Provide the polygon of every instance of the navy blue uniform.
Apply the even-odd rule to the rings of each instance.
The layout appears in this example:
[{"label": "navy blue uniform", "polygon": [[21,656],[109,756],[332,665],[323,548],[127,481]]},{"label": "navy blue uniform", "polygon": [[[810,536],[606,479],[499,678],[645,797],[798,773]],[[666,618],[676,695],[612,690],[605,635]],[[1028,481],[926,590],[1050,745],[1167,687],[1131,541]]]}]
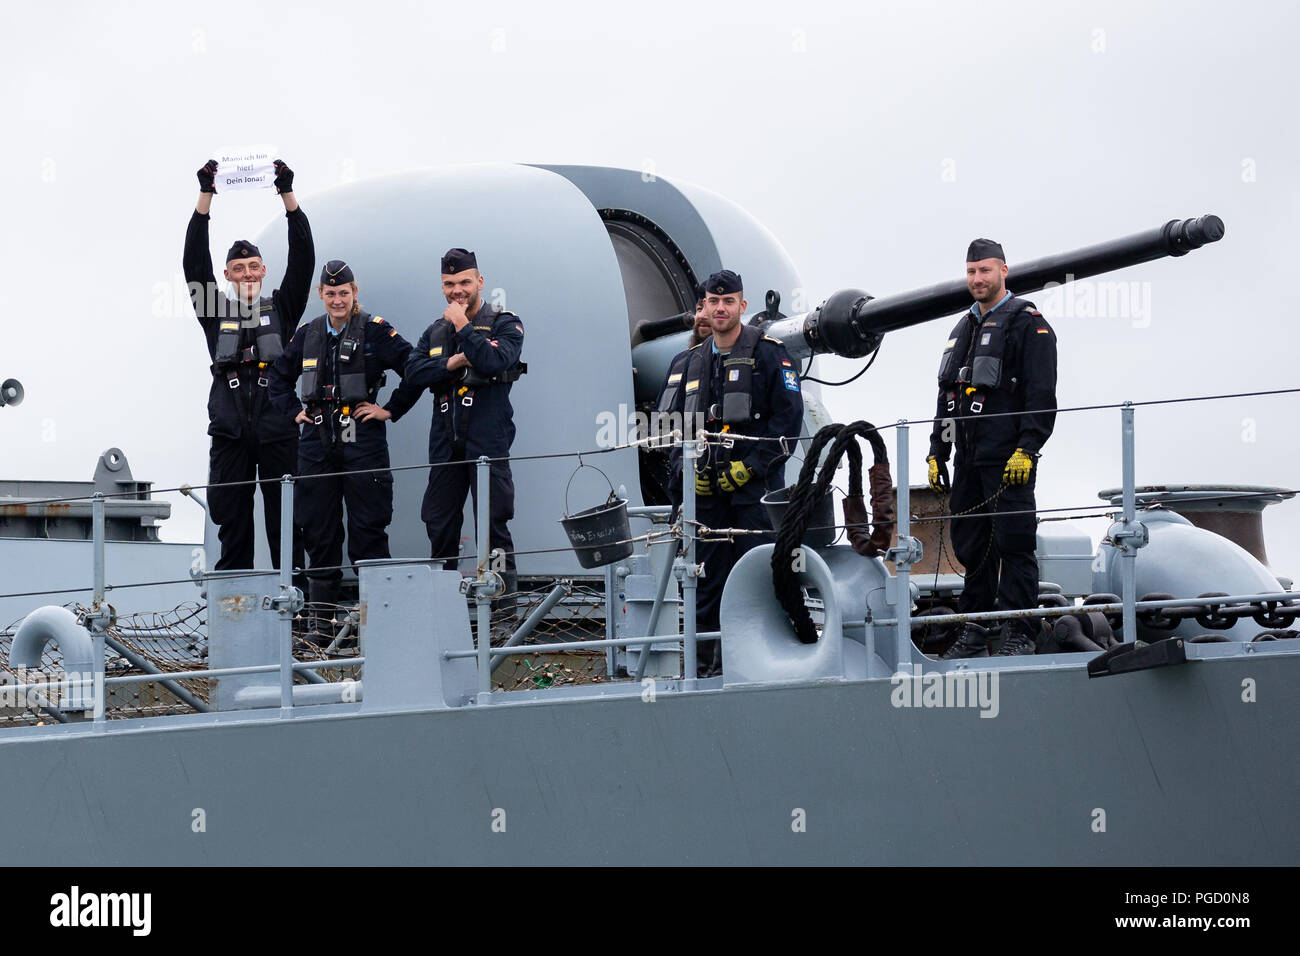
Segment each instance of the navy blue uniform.
[{"label": "navy blue uniform", "polygon": [[[239,351],[247,353],[269,325],[281,343],[288,342],[306,307],[314,268],[314,243],[307,218],[301,208],[285,214],[288,224],[288,260],[281,286],[259,304],[259,315],[227,297],[217,285],[209,249],[209,214],[193,213],[186,232],[182,267],[213,365],[208,407],[211,437],[209,483],[261,481],[265,525],[273,566],[280,568],[280,477],[296,470],[298,431],[291,417],[273,408],[267,395],[265,370],[252,361],[224,371],[215,365],[222,322],[239,321]],[[220,537],[221,555],[215,566],[217,570],[253,568],[254,560],[254,484],[208,489],[208,503]],[[294,566],[303,564],[301,539],[295,528]]]},{"label": "navy blue uniform", "polygon": [[[429,463],[466,462],[465,466],[431,467],[421,512],[431,544],[431,557],[449,558],[444,567],[455,570],[463,521],[465,496],[472,492],[477,509],[476,459],[481,456],[500,458],[508,457],[515,435],[510,393],[522,352],[524,336],[522,321],[516,314],[483,304],[458,333],[446,318],[439,318],[421,335],[406,370],[404,384],[433,393],[434,405],[429,438]],[[507,523],[514,517],[514,486],[508,460],[490,464],[489,547],[505,550],[507,572],[515,571],[514,547]],[[447,360],[456,353],[463,353],[472,368],[447,372]]]},{"label": "navy blue uniform", "polygon": [[[373,420],[340,423],[340,407],[326,408],[321,425],[310,422],[303,426],[299,446],[299,480],[295,487],[295,518],[303,530],[311,569],[307,572],[316,599],[334,589],[342,578],[343,508],[346,503],[348,556],[351,561],[390,557],[386,528],[392,519],[393,481],[390,471],[385,422]],[[383,318],[364,314],[364,375],[369,401],[374,401],[386,370],[404,371],[411,349],[410,344]],[[304,344],[311,323],[303,323],[270,371],[270,397],[276,407],[294,416],[304,407],[294,389],[302,373]],[[324,387],[339,383],[339,344],[343,335],[328,334],[317,367]],[[412,406],[419,393],[402,382],[384,406],[395,422]],[[318,478],[308,476],[364,469],[381,469],[360,474]]]},{"label": "navy blue uniform", "polygon": [[957,451],[949,508],[955,514],[971,511],[971,516],[951,520],[952,550],[967,572],[957,608],[961,613],[1036,607],[1038,598],[1035,501],[1036,463],[1025,485],[1004,485],[1002,475],[1007,462],[1018,447],[1036,457],[1053,430],[1056,406],[1057,351],[1055,333],[1031,302],[1010,296],[988,312],[977,316],[978,305],[965,314],[951,334],[940,366],[938,403],[929,452],[942,462],[949,458],[950,443],[944,439],[944,417],[1016,413],[993,418],[962,419],[954,422]]},{"label": "navy blue uniform", "polygon": [[[732,369],[746,367],[726,364],[749,340],[753,362],[749,380],[749,406],[745,420],[728,424],[731,433],[772,438],[786,437],[786,447],[792,451],[802,428],[803,404],[797,370],[782,343],[742,326],[742,335],[729,353],[716,353],[712,338],[690,350],[684,366],[674,359],[658,406],[680,415],[688,428],[692,425],[689,408],[700,408],[709,431],[720,431],[725,421],[706,410],[719,411]],[[769,491],[784,487],[784,465],[788,455],[777,441],[736,441],[732,449],[710,444],[703,459],[696,460],[697,470],[710,475],[713,493],[696,497],[697,520],[707,527],[773,531],[760,498]],[[740,534],[733,540],[702,540],[697,543],[697,556],[707,571],[698,588],[697,624],[700,631],[718,631],[721,596],[726,577],[740,557],[755,546],[774,540],[770,534]],[[754,476],[732,493],[724,492],[717,483],[732,461],[742,461]],[[721,668],[719,641],[702,641],[699,647],[700,675],[714,674]],[[682,458],[679,446],[670,453],[671,491],[674,502],[680,502]]]}]

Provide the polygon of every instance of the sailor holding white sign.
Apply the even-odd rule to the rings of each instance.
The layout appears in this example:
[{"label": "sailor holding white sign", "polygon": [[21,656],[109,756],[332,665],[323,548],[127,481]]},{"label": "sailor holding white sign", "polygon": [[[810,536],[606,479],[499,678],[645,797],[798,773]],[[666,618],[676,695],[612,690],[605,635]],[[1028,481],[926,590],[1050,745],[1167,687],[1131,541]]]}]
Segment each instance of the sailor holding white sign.
[{"label": "sailor holding white sign", "polygon": [[[298,430],[292,416],[274,409],[267,397],[267,371],[292,336],[307,304],[314,267],[314,246],[310,226],[293,193],[293,171],[281,161],[275,161],[275,187],[284,205],[288,222],[288,260],[281,286],[265,298],[260,294],[267,269],[255,244],[238,239],[227,253],[224,276],[235,297],[224,294],[215,280],[209,247],[209,212],[219,173],[217,160],[210,160],[197,173],[201,190],[184,239],[183,269],[197,317],[204,332],[210,357],[212,380],[208,403],[211,483],[250,482],[232,487],[211,487],[208,496],[213,520],[219,527],[221,553],[216,570],[253,568],[254,560],[253,480],[260,478],[267,536],[273,565],[279,569],[280,477],[297,471]],[[303,567],[302,547],[295,528],[294,565]]]}]

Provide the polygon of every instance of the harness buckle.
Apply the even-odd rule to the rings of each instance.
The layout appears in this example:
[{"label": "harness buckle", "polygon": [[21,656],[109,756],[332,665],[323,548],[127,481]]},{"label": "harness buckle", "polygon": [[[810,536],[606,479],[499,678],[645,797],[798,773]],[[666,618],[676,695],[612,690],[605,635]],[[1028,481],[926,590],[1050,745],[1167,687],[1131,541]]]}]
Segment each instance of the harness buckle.
[{"label": "harness buckle", "polygon": [[259,387],[268,387],[269,381],[266,376],[263,375],[258,377],[257,383]]},{"label": "harness buckle", "polygon": [[473,395],[467,395],[462,398],[461,402],[462,406],[467,407],[471,407],[474,402]]},{"label": "harness buckle", "polygon": [[977,414],[981,412],[983,407],[983,401],[978,399],[971,402],[970,407],[970,412]]},{"label": "harness buckle", "polygon": [[228,385],[230,389],[236,389],[240,387],[240,379],[236,376],[228,377]]}]

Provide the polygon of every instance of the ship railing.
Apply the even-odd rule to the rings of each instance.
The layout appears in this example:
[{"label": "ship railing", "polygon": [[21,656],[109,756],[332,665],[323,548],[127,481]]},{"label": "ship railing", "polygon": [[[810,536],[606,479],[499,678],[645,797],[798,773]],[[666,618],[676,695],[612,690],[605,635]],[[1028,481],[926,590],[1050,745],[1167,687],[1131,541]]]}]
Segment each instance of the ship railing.
[{"label": "ship railing", "polygon": [[[767,439],[699,431],[687,439],[678,431],[589,451],[478,458],[475,463],[480,494],[477,503],[476,572],[463,582],[463,591],[475,604],[474,651],[443,651],[444,659],[476,658],[479,695],[490,694],[492,673],[508,656],[606,649],[612,675],[614,650],[680,641],[683,658],[683,687],[695,686],[698,640],[719,637],[718,632],[696,632],[697,580],[703,569],[695,559],[700,530],[721,535],[751,533],[743,529],[705,529],[697,522],[693,463],[711,446],[730,446],[737,441],[780,441],[791,454],[798,439]],[[502,590],[501,576],[493,570],[489,551],[490,469],[492,462],[592,456],[640,446],[667,447],[676,445],[682,449],[681,520],[668,530],[635,536],[622,543],[648,544],[677,539],[680,553],[662,567],[648,630],[657,631],[668,584],[675,575],[681,581],[682,632],[615,637],[612,597],[616,589],[615,566],[606,566],[606,639],[525,645],[521,641],[565,591],[559,582],[503,647],[491,647],[491,602]],[[279,614],[283,631],[279,663],[243,668],[104,676],[104,636],[115,617],[105,598],[105,521],[103,492],[49,501],[92,500],[93,595],[91,609],[82,619],[94,642],[97,671],[93,679],[105,685],[278,672],[281,709],[292,709],[294,673],[312,674],[323,668],[357,665],[362,659],[355,656],[338,661],[296,662],[293,657],[293,617],[304,605],[302,593],[293,585],[293,493],[295,483],[324,476],[284,476],[281,480],[280,593],[265,598],[265,606]],[[1122,478],[1121,511],[1108,536],[1121,557],[1122,594],[1119,603],[1086,606],[1089,611],[1121,614],[1124,642],[1135,640],[1137,612],[1175,606],[1216,606],[1246,603],[1292,602],[1297,595],[1290,591],[1138,602],[1136,592],[1136,554],[1147,541],[1147,531],[1137,519],[1135,476],[1135,411],[1142,406],[1297,393],[1298,388],[1054,409],[1056,414],[1110,409],[1119,411]],[[897,544],[889,553],[903,595],[909,594],[912,569],[922,556],[921,542],[910,534],[910,427],[991,415],[900,420],[879,430],[895,429]],[[925,616],[926,625],[1030,617],[1050,617],[1077,612],[1076,606]],[[910,660],[913,645],[910,600],[898,601],[896,616],[849,626],[894,628],[898,662]],[[331,474],[359,474],[464,465],[452,462],[351,470]],[[630,509],[631,516],[657,519],[669,509],[651,506]],[[438,564],[446,558],[386,560],[383,564]],[[642,652],[634,678],[640,681],[650,653]],[[190,494],[199,487],[220,487],[215,484],[168,489]],[[12,692],[45,684],[4,685]],[[95,720],[104,720],[102,698],[96,703]],[[942,520],[959,515],[932,515],[922,520]],[[197,573],[191,579],[205,580],[207,573]]]}]

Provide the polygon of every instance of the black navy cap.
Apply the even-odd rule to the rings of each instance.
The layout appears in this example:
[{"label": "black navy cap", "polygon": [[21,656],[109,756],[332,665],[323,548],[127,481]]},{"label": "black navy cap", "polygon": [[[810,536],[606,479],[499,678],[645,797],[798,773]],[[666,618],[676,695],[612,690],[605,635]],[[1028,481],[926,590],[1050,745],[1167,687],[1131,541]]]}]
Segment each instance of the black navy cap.
[{"label": "black navy cap", "polygon": [[226,259],[227,264],[232,260],[256,257],[260,257],[261,254],[256,245],[246,240],[238,240],[232,246],[228,252]]},{"label": "black navy cap", "polygon": [[441,260],[441,274],[452,275],[471,269],[477,269],[477,263],[475,253],[460,247],[456,247],[446,251]]},{"label": "black navy cap", "polygon": [[335,286],[349,284],[355,281],[353,273],[349,266],[342,260],[330,260],[323,267],[320,281],[322,285]]},{"label": "black navy cap", "polygon": [[743,288],[741,276],[730,270],[725,269],[710,275],[704,284],[704,293],[709,294],[715,294],[719,295],[742,292]]},{"label": "black navy cap", "polygon": [[966,258],[966,262],[975,262],[990,258],[996,258],[1007,261],[1002,247],[999,243],[989,239],[977,238],[970,243]]}]

